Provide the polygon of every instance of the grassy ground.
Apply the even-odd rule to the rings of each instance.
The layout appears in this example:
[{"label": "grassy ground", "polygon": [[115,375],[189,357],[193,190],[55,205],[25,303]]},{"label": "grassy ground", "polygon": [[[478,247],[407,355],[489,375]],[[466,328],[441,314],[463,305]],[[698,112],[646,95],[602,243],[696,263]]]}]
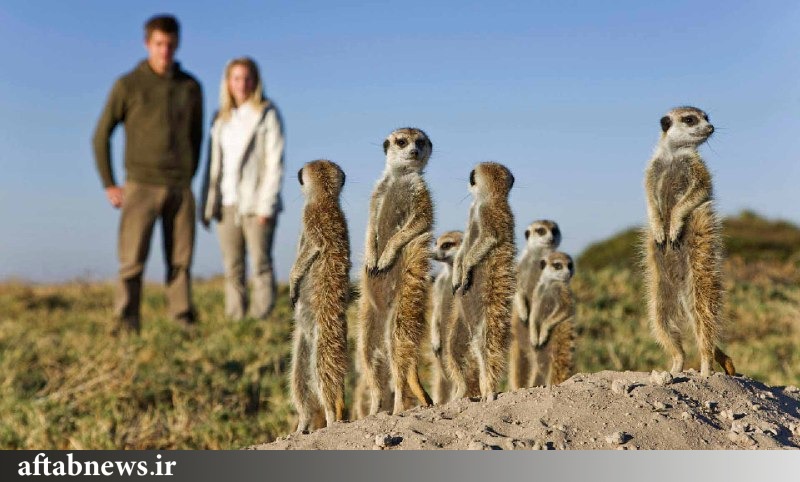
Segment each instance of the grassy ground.
[{"label": "grassy ground", "polygon": [[[112,284],[73,283],[58,285],[30,285],[12,282],[0,283],[0,448],[112,449],[117,448],[236,448],[270,440],[289,431],[295,423],[287,388],[290,353],[291,319],[285,287],[281,287],[277,307],[270,320],[235,323],[222,319],[222,283],[219,279],[195,283],[196,302],[202,317],[197,334],[188,335],[166,318],[162,287],[147,286],[143,310],[144,325],[141,336],[111,337]],[[800,384],[800,258],[796,254],[770,260],[736,255],[726,265],[728,295],[726,351],[734,358],[738,371],[773,385]],[[604,267],[584,268],[579,260],[573,286],[578,302],[577,371],[666,369],[668,361],[651,336],[645,315],[640,274],[623,263],[611,263]],[[686,346],[690,349],[689,366],[698,367],[692,334],[688,333]],[[351,335],[356,310],[350,307]],[[347,394],[354,384],[351,370]]]}]

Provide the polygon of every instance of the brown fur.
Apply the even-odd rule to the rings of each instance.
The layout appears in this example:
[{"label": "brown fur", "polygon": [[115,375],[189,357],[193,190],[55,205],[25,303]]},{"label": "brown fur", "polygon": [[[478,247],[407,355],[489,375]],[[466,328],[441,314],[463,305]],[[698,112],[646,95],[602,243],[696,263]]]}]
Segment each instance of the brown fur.
[{"label": "brown fur", "polygon": [[[452,389],[452,385],[446,370],[446,357],[445,352],[448,347],[447,341],[450,336],[449,330],[451,321],[453,304],[452,277],[452,266],[454,257],[463,240],[463,233],[459,231],[449,231],[440,236],[436,241],[436,245],[433,254],[433,259],[442,263],[443,268],[434,280],[431,301],[430,329],[431,333],[431,377],[432,397],[435,403],[439,404],[449,401]],[[455,340],[454,344],[459,350],[468,348],[469,337],[463,319],[458,320],[454,325],[457,332],[452,335]],[[468,381],[468,396],[479,396],[478,378],[473,376]],[[468,373],[476,374],[474,357],[464,349],[458,356],[468,358],[473,367]]]},{"label": "brown fur", "polygon": [[365,247],[365,270],[362,276],[362,295],[359,307],[359,320],[358,354],[362,380],[360,384],[368,386],[370,396],[370,414],[375,414],[382,408],[386,409],[387,387],[391,386],[394,391],[393,414],[405,409],[409,390],[420,404],[429,405],[433,402],[419,381],[418,368],[419,347],[425,332],[425,311],[430,287],[428,279],[431,233],[433,222],[433,206],[428,188],[422,176],[422,171],[433,147],[422,130],[408,128],[394,131],[383,144],[387,157],[387,169],[372,194]]},{"label": "brown fur", "polygon": [[[680,326],[681,322],[688,322],[694,329],[701,358],[701,373],[709,375],[715,358],[729,375],[736,373],[732,360],[717,347],[721,324],[724,293],[721,268],[723,253],[720,222],[713,208],[711,175],[696,149],[713,131],[704,112],[694,108],[679,108],[672,111],[661,120],[663,133],[658,147],[646,170],[645,187],[647,197],[649,225],[644,234],[645,270],[650,319],[656,338],[672,357],[672,372],[683,371],[684,359]],[[677,142],[675,136],[683,132],[702,132],[704,136]],[[692,126],[685,124],[685,116],[693,116],[699,124]]]},{"label": "brown fur", "polygon": [[342,420],[344,408],[344,381],[347,369],[347,340],[346,311],[349,299],[349,280],[350,260],[349,239],[346,220],[339,204],[339,195],[344,183],[344,174],[335,163],[319,159],[305,165],[299,174],[306,197],[297,258],[290,273],[290,296],[295,309],[295,326],[293,337],[291,388],[293,402],[299,414],[298,431],[307,431],[320,410],[324,410],[326,425],[330,426],[335,420]]},{"label": "brown fur", "polygon": [[532,369],[529,375],[528,386],[543,386],[561,383],[572,375],[575,332],[574,322],[575,312],[575,301],[569,285],[573,271],[572,257],[560,252],[553,252],[541,261],[543,273],[535,289],[534,301],[531,310],[531,317],[529,335],[529,342],[533,349]]},{"label": "brown fur", "polygon": [[561,239],[560,230],[554,221],[546,220],[538,220],[530,224],[525,232],[526,246],[517,268],[517,284],[512,313],[512,327],[511,344],[509,356],[509,385],[512,390],[527,387],[532,367],[531,362],[534,355],[529,339],[529,330],[528,326],[536,288],[541,272],[539,261],[558,247]]},{"label": "brown fur", "polygon": [[510,321],[515,284],[515,268],[514,219],[508,201],[508,195],[513,183],[513,176],[507,168],[497,163],[480,163],[471,174],[471,186],[475,199],[471,207],[464,242],[455,259],[453,271],[453,288],[457,295],[451,319],[447,367],[453,382],[453,398],[462,398],[467,392],[468,368],[459,354],[464,348],[452,334],[456,332],[452,327],[462,319],[470,336],[469,348],[477,361],[481,397],[485,400],[496,399],[499,382],[505,367],[508,348]]}]

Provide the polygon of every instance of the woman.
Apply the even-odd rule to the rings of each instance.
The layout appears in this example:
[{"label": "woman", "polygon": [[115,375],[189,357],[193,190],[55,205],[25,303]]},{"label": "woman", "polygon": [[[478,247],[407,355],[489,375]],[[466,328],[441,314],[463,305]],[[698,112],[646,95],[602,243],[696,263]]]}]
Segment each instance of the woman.
[{"label": "woman", "polygon": [[[220,108],[215,116],[211,130],[210,151],[202,196],[201,217],[206,228],[214,218],[218,221],[217,231],[225,270],[225,316],[235,320],[243,319],[246,313],[257,320],[267,318],[274,304],[275,285],[271,254],[277,215],[282,209],[280,193],[283,171],[284,138],[282,121],[275,105],[265,97],[257,65],[252,59],[245,57],[231,60],[225,68],[220,90]],[[248,301],[245,280],[245,255],[250,258],[252,293],[247,312]]]}]

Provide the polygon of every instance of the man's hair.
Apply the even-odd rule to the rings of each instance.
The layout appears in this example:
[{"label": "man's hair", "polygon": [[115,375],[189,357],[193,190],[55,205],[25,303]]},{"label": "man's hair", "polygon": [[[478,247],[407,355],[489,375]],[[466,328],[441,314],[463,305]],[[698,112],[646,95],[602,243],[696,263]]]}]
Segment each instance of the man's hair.
[{"label": "man's hair", "polygon": [[153,31],[157,30],[167,34],[173,34],[177,37],[179,37],[180,27],[176,18],[171,15],[165,14],[163,15],[156,15],[147,20],[144,26],[145,36],[145,40],[149,39],[153,32]]}]

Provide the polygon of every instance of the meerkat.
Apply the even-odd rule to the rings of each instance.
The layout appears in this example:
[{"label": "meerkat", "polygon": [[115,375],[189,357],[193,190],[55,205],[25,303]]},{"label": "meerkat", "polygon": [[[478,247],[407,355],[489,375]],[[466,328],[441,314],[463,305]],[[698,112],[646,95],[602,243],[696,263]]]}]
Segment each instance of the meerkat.
[{"label": "meerkat", "polygon": [[713,207],[711,176],[697,149],[713,134],[714,128],[705,112],[693,107],[681,107],[672,110],[660,120],[662,134],[645,171],[645,187],[647,202],[648,226],[644,233],[646,282],[648,293],[649,316],[656,338],[672,357],[671,372],[681,372],[685,366],[679,321],[685,320],[693,326],[701,359],[701,374],[707,376],[712,372],[712,360],[716,359],[729,375],[735,374],[734,362],[716,346],[721,323],[724,291],[721,271],[722,253],[721,225]]},{"label": "meerkat", "polygon": [[[441,263],[443,267],[434,279],[431,300],[430,332],[431,336],[432,364],[431,376],[432,396],[434,403],[439,404],[449,401],[452,388],[445,366],[445,357],[444,353],[449,335],[448,326],[451,322],[453,301],[452,278],[452,266],[455,255],[463,241],[463,233],[459,231],[450,231],[444,233],[436,240],[435,247],[432,252],[432,259]],[[460,349],[467,347],[469,341],[467,331],[462,318],[458,317],[453,329],[458,330],[453,336],[456,340],[455,344]],[[479,394],[477,377],[471,376],[468,382],[468,396],[474,396]],[[474,376],[474,368],[466,372]],[[465,356],[472,356],[468,353],[464,353]]]},{"label": "meerkat", "polygon": [[[498,163],[486,162],[477,165],[470,174],[470,190],[474,197],[463,242],[454,260],[453,273],[453,290],[456,295],[455,304],[451,318],[451,328],[461,317],[467,329],[469,340],[468,347],[477,362],[481,398],[486,401],[496,399],[498,386],[505,364],[508,347],[509,329],[515,285],[515,267],[514,218],[507,198],[514,182],[514,177],[506,167]],[[447,364],[453,385],[452,399],[463,397],[467,389],[467,368],[460,354],[458,340],[451,329],[448,341]]]},{"label": "meerkat", "polygon": [[532,295],[533,302],[530,309],[529,334],[528,342],[533,352],[532,367],[526,386],[541,386],[559,384],[571,376],[573,368],[575,303],[569,283],[574,273],[574,263],[570,256],[561,252],[552,252],[539,261],[539,270],[541,275]]},{"label": "meerkat", "polygon": [[299,414],[298,431],[307,431],[315,416],[323,409],[327,426],[343,418],[344,402],[344,384],[347,367],[347,335],[346,312],[349,299],[349,285],[350,255],[348,230],[345,217],[340,207],[339,196],[345,182],[345,174],[338,165],[325,159],[308,163],[298,171],[298,179],[305,197],[301,229],[296,260],[291,270],[289,287],[295,322],[293,337],[291,384],[292,401]]},{"label": "meerkat", "polygon": [[531,372],[531,359],[533,355],[529,339],[529,332],[528,323],[535,290],[541,274],[540,261],[559,247],[561,240],[561,232],[557,223],[550,220],[538,220],[530,224],[525,231],[526,245],[517,268],[517,284],[512,313],[512,337],[509,360],[509,385],[514,390],[528,386]]},{"label": "meerkat", "polygon": [[392,414],[406,409],[404,401],[409,390],[420,404],[431,405],[432,400],[421,384],[418,373],[419,347],[425,333],[425,313],[429,295],[430,244],[432,240],[433,204],[423,173],[432,151],[432,142],[422,130],[414,128],[402,128],[392,132],[384,141],[385,169],[371,196],[365,246],[365,270],[363,274],[359,310],[360,323],[358,341],[358,352],[362,374],[370,393],[370,415],[378,412],[386,395],[387,379],[391,380],[394,401]]}]

